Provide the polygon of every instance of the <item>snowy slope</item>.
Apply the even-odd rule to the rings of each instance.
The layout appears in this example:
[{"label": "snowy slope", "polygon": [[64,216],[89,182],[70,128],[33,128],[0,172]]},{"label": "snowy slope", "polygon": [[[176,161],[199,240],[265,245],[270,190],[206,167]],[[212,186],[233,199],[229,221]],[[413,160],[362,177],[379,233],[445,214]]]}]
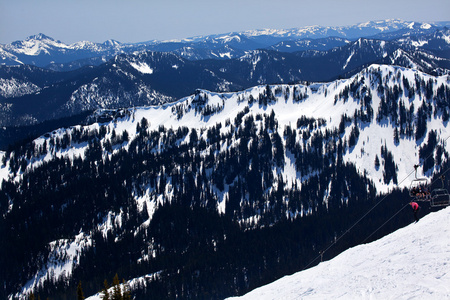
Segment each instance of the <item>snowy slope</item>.
[{"label": "snowy slope", "polygon": [[324,262],[313,268],[280,279],[270,284],[255,290],[241,297],[229,298],[237,300],[300,299],[450,299],[450,270],[449,266],[450,258],[450,207],[438,212],[430,214],[425,217],[416,224],[412,224],[393,233],[377,241],[349,249],[332,260]]}]

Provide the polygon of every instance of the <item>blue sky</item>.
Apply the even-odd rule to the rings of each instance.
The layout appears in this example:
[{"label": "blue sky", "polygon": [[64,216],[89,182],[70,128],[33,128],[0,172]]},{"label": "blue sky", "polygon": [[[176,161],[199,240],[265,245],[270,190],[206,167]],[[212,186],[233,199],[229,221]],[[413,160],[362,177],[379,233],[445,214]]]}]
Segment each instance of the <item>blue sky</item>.
[{"label": "blue sky", "polygon": [[23,39],[31,35],[43,33],[68,44],[83,40],[98,42],[113,39],[123,42],[141,42],[155,39],[159,40],[183,38],[201,35],[268,28],[277,29],[286,29],[311,25],[322,25],[327,26],[350,25],[366,21],[396,18],[411,21],[450,21],[450,0],[324,0],[224,0],[220,1],[208,0],[0,0],[0,43],[4,44]]}]

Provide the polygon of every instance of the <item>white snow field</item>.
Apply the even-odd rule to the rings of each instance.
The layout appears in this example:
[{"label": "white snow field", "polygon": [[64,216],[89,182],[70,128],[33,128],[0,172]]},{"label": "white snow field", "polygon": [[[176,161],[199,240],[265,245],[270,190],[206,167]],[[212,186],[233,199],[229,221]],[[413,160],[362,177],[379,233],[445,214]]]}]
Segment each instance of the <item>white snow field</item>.
[{"label": "white snow field", "polygon": [[305,299],[450,299],[450,207],[423,217],[417,224],[411,224],[381,239],[371,243],[357,246],[342,253],[330,261],[322,262],[317,266],[280,279],[270,284],[256,289],[241,297],[228,298],[234,300]]}]

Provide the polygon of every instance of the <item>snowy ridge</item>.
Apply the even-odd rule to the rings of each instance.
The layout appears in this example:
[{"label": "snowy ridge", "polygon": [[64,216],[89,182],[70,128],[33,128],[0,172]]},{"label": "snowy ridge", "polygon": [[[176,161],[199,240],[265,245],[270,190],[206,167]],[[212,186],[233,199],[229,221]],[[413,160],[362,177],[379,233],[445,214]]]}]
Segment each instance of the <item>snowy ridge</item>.
[{"label": "snowy ridge", "polygon": [[450,260],[450,207],[438,212],[427,215],[416,224],[412,224],[378,240],[369,244],[357,246],[346,251],[329,261],[323,262],[312,268],[280,279],[270,284],[256,289],[241,297],[228,298],[235,300],[256,300],[283,299],[288,300],[305,299],[450,299],[450,270],[448,264]]},{"label": "snowy ridge", "polygon": [[[355,30],[361,34],[366,29],[370,29],[372,34],[380,32],[395,31],[406,27],[410,28],[411,22],[404,21],[396,19],[391,19],[387,20],[383,20],[366,22],[348,26],[331,26],[327,27],[315,25],[311,26],[307,26],[300,28],[296,28],[284,30],[267,29],[246,31],[243,33],[247,36],[260,36],[264,35],[283,36],[288,36],[292,38],[294,37],[298,39],[303,38],[315,37],[338,36],[342,37],[353,38],[361,36],[354,32]],[[427,24],[428,25],[427,29],[431,28],[431,25]],[[422,26],[420,22],[418,26]]]},{"label": "snowy ridge", "polygon": [[[215,108],[215,113],[206,116],[194,109],[195,95],[186,97],[174,103],[170,103],[159,106],[139,107],[126,110],[128,117],[102,124],[97,123],[84,128],[91,130],[106,126],[109,131],[115,130],[119,135],[126,130],[131,142],[136,135],[136,123],[145,118],[150,121],[150,130],[156,130],[161,126],[168,128],[191,127],[206,135],[205,130],[219,123],[225,124],[227,119],[232,119],[247,106],[251,114],[267,113],[273,110],[278,121],[278,130],[281,137],[286,126],[293,126],[302,115],[312,118],[326,120],[327,127],[315,129],[312,133],[328,129],[332,130],[338,127],[344,114],[351,116],[361,108],[360,92],[355,96],[349,95],[349,100],[339,100],[340,95],[354,85],[359,85],[359,91],[370,91],[374,115],[371,123],[366,125],[362,123],[359,137],[355,146],[347,150],[344,159],[357,165],[361,174],[365,174],[374,181],[378,192],[386,192],[396,185],[392,182],[386,185],[383,181],[383,168],[375,169],[373,164],[381,146],[385,145],[392,152],[397,165],[398,178],[405,178],[410,172],[412,166],[418,162],[417,152],[422,144],[427,141],[428,134],[419,141],[406,137],[400,137],[398,144],[393,140],[395,126],[389,119],[379,123],[375,121],[376,113],[380,108],[381,98],[377,91],[379,84],[391,88],[399,84],[403,91],[398,101],[403,101],[407,109],[413,107],[416,113],[425,99],[424,93],[409,95],[400,81],[404,77],[412,85],[417,77],[425,82],[434,81],[434,95],[439,87],[450,87],[449,76],[434,77],[411,69],[381,65],[372,65],[358,74],[348,79],[327,83],[320,83],[308,85],[278,85],[271,86],[278,101],[269,103],[267,107],[258,105],[248,105],[248,99],[257,99],[264,92],[265,86],[260,86],[234,93],[215,93],[207,91],[200,92],[209,100],[204,104]],[[34,168],[54,157],[81,157],[88,145],[84,144],[72,144],[66,149],[50,149],[44,157],[33,157],[28,160],[28,168]],[[450,130],[440,114],[435,114],[427,123],[428,131],[435,130],[439,141],[450,137]],[[57,130],[46,137],[41,137],[34,141],[36,147],[50,144],[50,139],[61,137],[72,132],[70,128]],[[295,173],[285,173],[292,168],[287,163],[283,171],[288,183],[295,181],[301,184],[301,178]],[[294,101],[292,91],[293,86],[303,95],[303,101]],[[352,127],[347,125],[344,137],[349,138]],[[14,178],[13,174],[3,172],[3,178]],[[109,110],[99,110],[98,115],[108,114]],[[110,133],[105,136],[103,143],[112,138]],[[91,93],[96,91],[95,84],[89,87]],[[116,148],[112,153],[103,153],[112,156],[120,148]],[[222,132],[230,131],[230,127],[223,127]],[[285,95],[288,90],[291,91],[287,100]],[[450,151],[447,144],[445,150]]]},{"label": "snowy ridge", "polygon": [[223,40],[237,39],[240,35],[249,38],[267,37],[267,36],[288,38],[290,40],[308,38],[319,38],[332,36],[336,36],[350,38],[358,38],[358,37],[374,35],[378,33],[395,31],[400,29],[407,28],[411,29],[418,28],[429,30],[436,26],[445,26],[445,24],[426,23],[405,21],[398,19],[388,19],[386,20],[382,20],[365,22],[353,25],[343,26],[327,26],[311,25],[297,28],[285,29],[272,29],[268,28],[264,29],[249,30],[241,32],[234,32],[205,36],[197,36],[183,39],[165,40],[161,42],[197,42],[209,38]]},{"label": "snowy ridge", "polygon": [[50,37],[41,33],[37,35],[31,36],[22,41],[17,41],[4,47],[6,49],[14,52],[20,54],[25,54],[31,56],[36,56],[42,53],[49,55],[51,55],[51,52],[57,50],[92,50],[98,52],[103,51],[111,47],[120,47],[121,44],[115,41],[107,41],[102,44],[94,43],[87,41],[82,41],[74,43],[75,44],[68,45],[60,41],[57,41]]},{"label": "snowy ridge", "polygon": [[40,33],[40,34],[29,37],[21,41],[16,41],[10,44],[0,45],[0,65],[12,65],[29,64],[44,67],[50,64],[71,62],[77,60],[103,56],[108,57],[137,49],[131,44],[122,44],[116,41],[107,41],[103,43],[95,43],[87,41],[81,41],[69,45]]},{"label": "snowy ridge", "polygon": [[249,30],[241,32],[232,32],[223,34],[219,34],[207,36],[200,36],[177,40],[165,41],[168,42],[196,42],[206,39],[227,40],[238,39],[242,37],[258,40],[258,38],[271,37],[283,38],[286,40],[296,40],[309,38],[340,37],[354,39],[371,36],[380,33],[386,33],[396,31],[402,29],[413,29],[432,30],[433,28],[446,26],[449,22],[435,23],[430,23],[410,22],[397,19],[372,21],[346,26],[327,26],[311,25],[298,28],[284,29],[267,29]]}]

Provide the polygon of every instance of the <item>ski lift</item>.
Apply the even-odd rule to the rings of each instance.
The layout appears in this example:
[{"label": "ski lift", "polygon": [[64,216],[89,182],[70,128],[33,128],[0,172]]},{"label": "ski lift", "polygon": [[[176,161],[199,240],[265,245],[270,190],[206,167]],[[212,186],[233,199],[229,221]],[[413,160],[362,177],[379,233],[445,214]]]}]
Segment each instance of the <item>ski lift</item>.
[{"label": "ski lift", "polygon": [[431,194],[431,199],[430,203],[431,207],[447,206],[450,205],[450,195],[447,189],[444,188],[444,178],[445,177],[441,176],[442,184],[442,188],[434,189]]},{"label": "ski lift", "polygon": [[430,193],[428,188],[429,184],[429,182],[427,178],[416,178],[411,182],[410,191],[410,193],[409,191],[411,197],[418,201],[426,201],[430,200]]},{"label": "ski lift", "polygon": [[429,191],[429,181],[426,177],[417,178],[417,171],[418,165],[414,165],[415,171],[415,178],[411,183],[409,193],[412,198],[417,201],[428,201],[431,199],[431,195]]}]

